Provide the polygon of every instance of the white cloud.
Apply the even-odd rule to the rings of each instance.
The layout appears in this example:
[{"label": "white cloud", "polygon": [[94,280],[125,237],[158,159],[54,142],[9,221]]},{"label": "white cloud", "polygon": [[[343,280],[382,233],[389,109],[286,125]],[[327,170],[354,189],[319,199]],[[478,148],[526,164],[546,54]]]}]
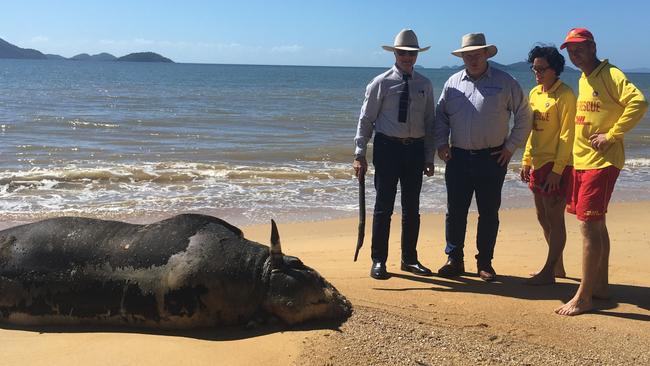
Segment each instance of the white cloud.
[{"label": "white cloud", "polygon": [[132,42],[137,45],[149,45],[160,44],[164,42],[150,40],[139,38],[137,38],[132,41]]},{"label": "white cloud", "polygon": [[40,35],[33,37],[31,40],[32,43],[45,43],[49,41],[49,38],[41,35]]},{"label": "white cloud", "polygon": [[328,54],[332,54],[336,55],[345,54],[346,50],[342,48],[330,48],[332,49],[327,49],[326,52]]},{"label": "white cloud", "polygon": [[299,45],[287,45],[285,46],[275,46],[270,49],[271,54],[272,53],[297,53],[301,51],[302,51],[303,47]]}]

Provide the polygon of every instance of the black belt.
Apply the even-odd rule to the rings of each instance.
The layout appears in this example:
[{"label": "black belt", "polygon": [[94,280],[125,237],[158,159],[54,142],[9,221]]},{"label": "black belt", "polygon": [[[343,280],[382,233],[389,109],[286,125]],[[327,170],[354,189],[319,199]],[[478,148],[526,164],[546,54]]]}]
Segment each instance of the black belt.
[{"label": "black belt", "polygon": [[403,138],[390,136],[380,133],[376,133],[376,136],[384,139],[390,141],[399,143],[403,145],[410,145],[414,143],[424,142],[424,137],[416,138],[410,138],[412,137]]},{"label": "black belt", "polygon": [[454,151],[468,154],[469,155],[475,155],[488,154],[499,151],[503,149],[503,145],[499,146],[482,149],[464,149],[456,147],[452,147],[452,151]]}]

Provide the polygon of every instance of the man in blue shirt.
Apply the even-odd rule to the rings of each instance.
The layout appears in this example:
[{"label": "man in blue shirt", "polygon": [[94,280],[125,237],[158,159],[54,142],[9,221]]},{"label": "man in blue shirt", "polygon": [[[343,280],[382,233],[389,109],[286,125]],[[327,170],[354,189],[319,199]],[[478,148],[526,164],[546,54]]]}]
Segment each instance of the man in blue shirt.
[{"label": "man in blue shirt", "polygon": [[[465,66],[463,70],[451,76],[445,84],[436,109],[435,143],[440,158],[446,162],[445,180],[447,189],[446,246],[447,262],[438,271],[439,275],[449,277],[464,274],[464,245],[468,210],[475,193],[479,215],[477,233],[477,272],[484,281],[492,281],[497,278],[492,262],[499,224],[498,212],[501,204],[501,192],[508,164],[516,148],[524,146],[531,128],[532,116],[527,99],[520,86],[510,75],[489,65],[487,60],[498,52],[496,46],[487,44],[483,33],[471,33],[463,36],[462,47],[451,54],[462,58]],[[510,130],[508,121],[514,115],[514,126]]]},{"label": "man in blue shirt", "polygon": [[374,78],[366,88],[365,98],[360,114],[355,142],[355,158],[353,165],[356,176],[362,180],[368,167],[365,155],[368,142],[375,131],[373,147],[373,164],[375,168],[374,184],[377,193],[373,216],[371,257],[373,262],[370,273],[371,278],[384,279],[390,278],[385,264],[387,259],[390,225],[398,183],[401,187],[402,225],[401,247],[402,251],[401,269],[419,275],[429,276],[433,273],[418,261],[416,247],[420,228],[419,199],[424,174],[432,177],[434,152],[433,139],[434,105],[432,83],[413,69],[419,52],[427,51],[430,47],[420,48],[415,33],[409,29],[404,29],[397,35],[393,46],[383,46],[384,49],[394,53],[396,62],[392,68]]}]

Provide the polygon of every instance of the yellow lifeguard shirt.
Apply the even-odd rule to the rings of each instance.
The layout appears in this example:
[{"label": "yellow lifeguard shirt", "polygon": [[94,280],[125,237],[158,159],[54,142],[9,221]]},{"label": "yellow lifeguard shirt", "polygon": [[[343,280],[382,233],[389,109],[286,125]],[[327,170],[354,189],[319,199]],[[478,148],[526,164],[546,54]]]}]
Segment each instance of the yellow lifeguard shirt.
[{"label": "yellow lifeguard shirt", "polygon": [[[598,169],[612,165],[622,170],[625,161],[624,146],[624,134],[633,128],[641,119],[648,109],[648,102],[642,93],[627,78],[625,74],[606,60],[603,60],[597,68],[588,76],[583,73],[579,81],[579,91],[575,121],[575,135],[573,151],[574,168],[579,170]],[[592,148],[589,137],[597,133],[605,133],[608,141],[612,143],[605,151],[598,151]]]},{"label": "yellow lifeguard shirt", "polygon": [[529,101],[533,114],[533,126],[525,147],[522,159],[522,165],[539,168],[550,162],[554,163],[552,171],[561,175],[566,165],[571,165],[574,134],[574,127],[576,100],[575,95],[570,87],[558,79],[547,92],[542,90],[542,85],[538,85],[529,92]]}]

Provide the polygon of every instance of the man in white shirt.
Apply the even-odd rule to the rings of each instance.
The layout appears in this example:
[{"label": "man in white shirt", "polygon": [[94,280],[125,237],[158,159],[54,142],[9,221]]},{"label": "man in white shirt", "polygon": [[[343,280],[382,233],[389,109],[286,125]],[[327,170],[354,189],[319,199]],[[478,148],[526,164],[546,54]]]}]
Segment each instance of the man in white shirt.
[{"label": "man in white shirt", "polygon": [[377,193],[373,216],[372,237],[372,264],[370,276],[376,279],[386,279],[390,277],[386,269],[390,223],[393,211],[398,181],[401,189],[402,223],[401,249],[402,248],[401,269],[418,275],[429,276],[433,273],[418,261],[416,247],[420,228],[419,200],[423,175],[432,176],[434,152],[433,142],[434,104],[432,83],[413,69],[419,52],[427,51],[430,47],[420,48],[415,33],[409,29],[404,29],[396,37],[393,46],[383,46],[384,49],[394,53],[396,62],[392,68],[374,78],[366,88],[365,99],[361,109],[355,141],[355,158],[353,165],[356,176],[362,180],[368,167],[366,156],[366,147],[374,132],[375,136],[373,146],[373,164],[375,168],[374,184]]}]

